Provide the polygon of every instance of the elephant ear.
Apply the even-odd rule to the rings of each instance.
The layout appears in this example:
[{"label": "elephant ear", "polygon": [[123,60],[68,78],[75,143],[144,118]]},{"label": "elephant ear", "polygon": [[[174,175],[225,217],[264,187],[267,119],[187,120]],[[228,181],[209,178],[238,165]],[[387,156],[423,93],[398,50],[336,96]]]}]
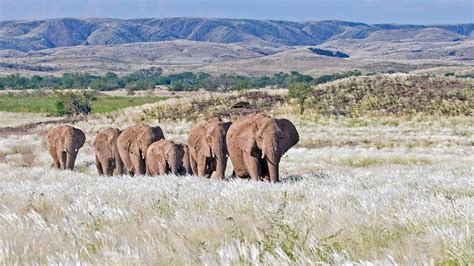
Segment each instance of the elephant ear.
[{"label": "elephant ear", "polygon": [[285,119],[276,119],[276,122],[278,126],[282,132],[282,137],[280,141],[279,140],[279,145],[281,149],[281,153],[283,154],[285,153],[293,146],[299,141],[299,135],[295,126],[289,120]]},{"label": "elephant ear", "polygon": [[151,128],[152,134],[151,138],[153,142],[154,141],[157,141],[163,139],[165,139],[164,134],[161,128],[162,127],[156,126]]},{"label": "elephant ear", "polygon": [[77,139],[76,145],[76,149],[78,149],[82,148],[85,143],[86,138],[85,135],[82,130],[75,128],[74,127],[74,132]]}]

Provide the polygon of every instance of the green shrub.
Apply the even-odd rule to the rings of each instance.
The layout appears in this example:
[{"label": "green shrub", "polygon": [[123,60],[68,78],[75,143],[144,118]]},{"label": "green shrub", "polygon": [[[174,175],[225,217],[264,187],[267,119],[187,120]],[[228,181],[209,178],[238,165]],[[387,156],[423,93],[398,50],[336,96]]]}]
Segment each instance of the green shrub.
[{"label": "green shrub", "polygon": [[55,115],[69,115],[67,116],[83,114],[88,116],[92,111],[92,103],[97,100],[97,96],[96,92],[92,91],[83,91],[75,92],[70,91],[62,93],[58,93],[58,99],[55,104],[56,110]]},{"label": "green shrub", "polygon": [[288,87],[288,97],[291,98],[297,99],[299,104],[300,110],[300,114],[304,114],[305,102],[306,100],[310,95],[313,90],[311,86],[307,83],[301,82],[296,82],[294,83],[290,83]]}]

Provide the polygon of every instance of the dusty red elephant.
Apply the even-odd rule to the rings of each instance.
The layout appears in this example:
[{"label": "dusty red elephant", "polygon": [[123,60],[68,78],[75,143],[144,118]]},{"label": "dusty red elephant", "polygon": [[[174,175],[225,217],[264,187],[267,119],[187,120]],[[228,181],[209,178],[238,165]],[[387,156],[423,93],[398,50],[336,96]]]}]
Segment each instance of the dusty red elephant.
[{"label": "dusty red elephant", "polygon": [[83,147],[86,137],[82,130],[68,125],[63,125],[54,128],[50,130],[47,136],[47,147],[49,152],[53,159],[53,167],[60,169],[66,169],[73,170],[79,149]]},{"label": "dusty red elephant", "polygon": [[115,175],[122,175],[124,172],[124,166],[119,154],[117,146],[117,140],[121,133],[120,129],[114,128],[108,128],[101,131],[97,134],[94,142],[95,154],[96,166],[99,174],[111,176],[115,173]]},{"label": "dusty red elephant", "polygon": [[253,180],[268,180],[272,182],[279,182],[279,165],[281,157],[286,152],[299,141],[299,135],[294,125],[288,119],[276,119],[264,114],[260,113],[249,115],[232,124],[229,129],[226,137],[230,158],[234,167],[234,173],[239,177],[245,178],[249,177]]},{"label": "dusty red elephant", "polygon": [[194,175],[210,177],[215,170],[217,178],[223,179],[224,177],[227,161],[228,151],[227,153],[226,137],[227,131],[231,123],[229,122],[222,122],[220,118],[216,117],[203,121],[202,121],[197,124],[191,129],[188,140],[188,144],[189,150],[191,167]]}]

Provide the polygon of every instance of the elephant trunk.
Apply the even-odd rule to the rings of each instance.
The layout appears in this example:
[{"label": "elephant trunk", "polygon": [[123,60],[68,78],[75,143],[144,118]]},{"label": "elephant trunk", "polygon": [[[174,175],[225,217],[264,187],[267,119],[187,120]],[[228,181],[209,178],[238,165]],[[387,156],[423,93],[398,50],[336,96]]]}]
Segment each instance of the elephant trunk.
[{"label": "elephant trunk", "polygon": [[271,183],[272,182],[278,182],[279,180],[279,163],[281,158],[276,137],[272,138],[270,138],[266,144],[264,149],[263,150],[264,158],[265,156],[268,166],[269,174]]},{"label": "elephant trunk", "polygon": [[67,152],[66,167],[66,169],[73,170],[75,162],[77,155],[77,151],[72,151],[74,152]]},{"label": "elephant trunk", "polygon": [[221,179],[224,179],[225,175],[225,171],[227,163],[227,148],[224,137],[222,137],[215,141],[215,142],[212,149],[213,155],[215,156],[216,164],[216,176]]},{"label": "elephant trunk", "polygon": [[270,182],[275,183],[275,182],[279,182],[279,165],[277,164],[272,164],[271,162],[267,161],[269,171],[270,181]]}]

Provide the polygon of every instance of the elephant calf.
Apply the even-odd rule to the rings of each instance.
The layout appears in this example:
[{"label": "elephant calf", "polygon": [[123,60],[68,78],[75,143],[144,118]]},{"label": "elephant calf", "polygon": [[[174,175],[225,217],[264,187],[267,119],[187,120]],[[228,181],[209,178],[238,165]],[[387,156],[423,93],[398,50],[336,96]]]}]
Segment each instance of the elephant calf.
[{"label": "elephant calf", "polygon": [[103,130],[98,133],[94,142],[96,166],[99,174],[102,175],[112,176],[115,172],[116,175],[122,175],[124,172],[124,168],[123,163],[120,157],[117,146],[117,140],[122,131],[116,128],[108,128]]},{"label": "elephant calf", "polygon": [[63,125],[54,128],[50,130],[47,136],[47,147],[49,152],[53,159],[53,167],[60,169],[66,169],[73,170],[75,162],[79,149],[83,147],[86,137],[82,130],[68,125]]},{"label": "elephant calf", "polygon": [[151,144],[147,150],[147,158],[146,171],[148,175],[163,175],[171,173],[175,175],[185,174],[186,171],[182,172],[185,168],[185,162],[187,159],[187,163],[189,166],[189,158],[186,159],[185,154],[185,149],[183,144],[178,144],[172,141],[163,139],[158,141]]},{"label": "elephant calf", "polygon": [[239,177],[249,177],[253,180],[268,180],[272,182],[279,182],[279,163],[282,156],[286,152],[299,141],[299,135],[294,125],[288,119],[276,119],[264,114],[263,113],[249,115],[232,124],[228,131],[227,138],[226,137],[230,158],[234,167],[235,174]]}]

